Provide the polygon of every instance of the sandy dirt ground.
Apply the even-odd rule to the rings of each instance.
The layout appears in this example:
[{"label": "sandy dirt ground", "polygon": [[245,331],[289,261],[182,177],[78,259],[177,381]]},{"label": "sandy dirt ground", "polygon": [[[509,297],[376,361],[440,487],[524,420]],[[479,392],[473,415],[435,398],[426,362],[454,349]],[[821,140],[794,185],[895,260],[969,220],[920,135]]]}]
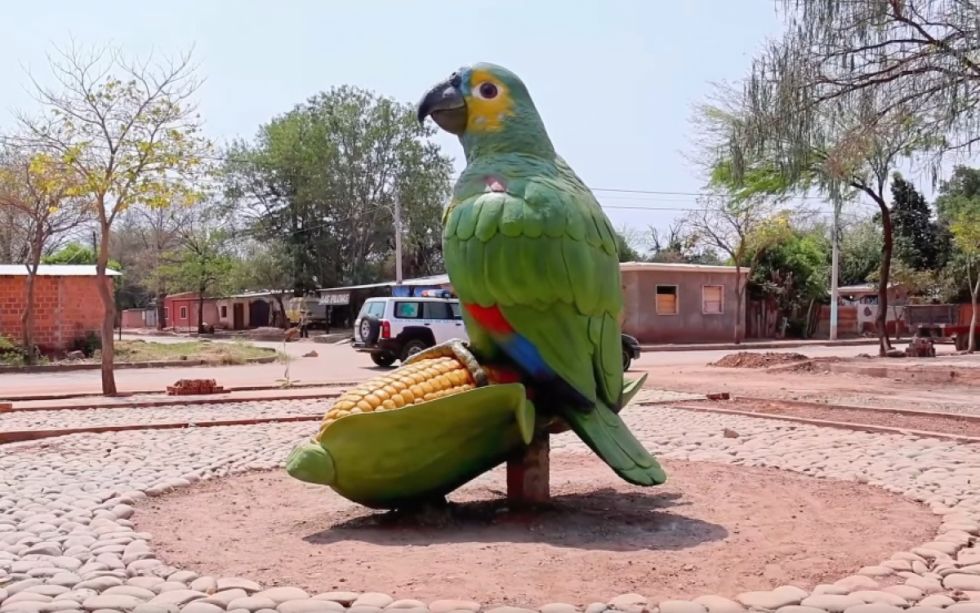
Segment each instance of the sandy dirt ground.
[{"label": "sandy dirt ground", "polygon": [[385,589],[396,597],[433,598],[457,597],[485,602],[516,603],[559,601],[583,605],[614,593],[640,592],[651,598],[688,598],[710,593],[732,596],[744,590],[767,589],[790,583],[806,588],[844,576],[930,538],[937,528],[937,518],[924,507],[871,486],[813,479],[775,470],[671,461],[666,467],[672,479],[662,487],[644,490],[620,483],[596,457],[555,452],[552,457],[553,506],[534,516],[508,511],[503,504],[504,470],[496,470],[454,492],[450,508],[412,517],[374,513],[340,498],[328,489],[299,483],[280,472],[250,474],[204,483],[143,502],[134,517],[138,529],[154,534],[154,547],[167,562],[205,574],[250,577],[269,585],[298,585],[312,592]]}]

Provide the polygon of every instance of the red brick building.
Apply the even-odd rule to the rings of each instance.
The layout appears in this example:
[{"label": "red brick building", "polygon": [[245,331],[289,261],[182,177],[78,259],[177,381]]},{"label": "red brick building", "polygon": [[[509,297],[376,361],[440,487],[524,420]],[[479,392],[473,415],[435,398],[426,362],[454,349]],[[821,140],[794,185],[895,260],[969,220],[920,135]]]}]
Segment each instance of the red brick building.
[{"label": "red brick building", "polygon": [[[40,265],[35,282],[34,299],[35,344],[44,352],[57,352],[67,350],[75,340],[82,338],[89,332],[100,333],[104,310],[98,292],[95,265]],[[23,265],[0,265],[0,334],[18,343],[22,335],[21,317],[27,307],[26,298],[27,268]],[[110,270],[106,272],[110,277],[119,276],[118,272]]]},{"label": "red brick building", "polygon": [[[164,328],[179,331],[196,332],[198,328],[198,317],[199,301],[197,292],[186,292],[167,296],[164,301]],[[216,325],[220,322],[215,298],[205,297],[203,308],[203,320],[205,324]]]}]

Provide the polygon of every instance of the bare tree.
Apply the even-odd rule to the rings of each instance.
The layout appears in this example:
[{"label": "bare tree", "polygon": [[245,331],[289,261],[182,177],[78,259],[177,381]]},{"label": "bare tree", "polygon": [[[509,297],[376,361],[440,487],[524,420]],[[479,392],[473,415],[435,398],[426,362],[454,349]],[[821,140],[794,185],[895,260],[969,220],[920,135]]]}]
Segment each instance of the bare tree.
[{"label": "bare tree", "polygon": [[883,90],[889,92],[888,103],[879,110],[883,117],[893,110],[913,104],[922,110],[922,117],[933,134],[950,136],[941,149],[967,148],[980,141],[980,55],[980,4],[973,0],[778,0],[790,13],[790,26],[781,45],[799,49],[810,68],[805,84],[813,91],[816,102],[842,99],[871,92],[879,97]]},{"label": "bare tree", "polygon": [[897,106],[893,101],[902,93],[882,88],[860,90],[853,95],[825,100],[813,85],[815,70],[807,50],[784,42],[771,45],[763,56],[756,60],[752,74],[728,108],[713,107],[709,116],[724,138],[716,141],[714,183],[738,190],[741,195],[799,193],[816,188],[838,202],[860,195],[869,198],[879,209],[882,221],[883,239],[877,323],[881,355],[891,350],[886,328],[887,304],[892,247],[892,223],[886,197],[890,178],[901,158],[938,145],[921,116],[921,109],[913,105]]},{"label": "bare tree", "polygon": [[20,233],[21,245],[17,259],[26,266],[25,309],[21,316],[22,343],[27,365],[35,364],[38,356],[34,340],[35,324],[35,289],[37,272],[45,250],[55,238],[77,227],[85,218],[84,210],[77,196],[79,190],[73,173],[56,159],[45,154],[13,149],[9,147],[0,154],[0,208],[11,225],[6,230]]},{"label": "bare tree", "polygon": [[739,345],[743,336],[745,293],[747,283],[743,281],[743,269],[751,267],[753,255],[758,252],[758,238],[774,213],[773,200],[766,198],[735,199],[725,195],[700,198],[698,208],[689,212],[684,221],[694,241],[718,250],[729,257],[736,270],[735,292],[736,296],[736,314],[733,332],[733,342]]},{"label": "bare tree", "polygon": [[209,145],[200,135],[200,120],[191,101],[199,86],[189,54],[165,63],[133,62],[112,50],[86,54],[73,48],[58,53],[50,65],[57,85],[50,87],[34,81],[36,94],[44,109],[42,117],[20,117],[32,145],[61,161],[77,175],[99,231],[97,266],[99,294],[105,312],[102,327],[102,386],[104,395],[115,395],[113,336],[115,312],[114,296],[106,275],[112,226],[124,211],[136,205],[162,209],[176,202],[186,202],[196,198],[192,180],[201,170]]}]

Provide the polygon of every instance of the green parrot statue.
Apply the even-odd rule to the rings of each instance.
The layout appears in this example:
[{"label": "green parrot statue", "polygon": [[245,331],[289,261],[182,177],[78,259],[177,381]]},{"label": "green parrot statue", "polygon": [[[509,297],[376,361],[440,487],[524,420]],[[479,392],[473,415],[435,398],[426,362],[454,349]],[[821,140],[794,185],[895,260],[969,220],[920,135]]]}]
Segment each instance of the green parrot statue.
[{"label": "green parrot statue", "polygon": [[496,373],[497,381],[524,383],[537,409],[559,417],[626,482],[647,486],[663,483],[667,477],[658,463],[637,440],[619,416],[624,391],[620,321],[622,301],[616,234],[593,194],[555,150],[524,83],[513,72],[496,65],[483,63],[460,69],[426,93],[418,105],[419,122],[430,116],[440,128],[459,137],[467,162],[444,213],[443,249],[447,272],[463,307],[463,317],[473,353]]}]

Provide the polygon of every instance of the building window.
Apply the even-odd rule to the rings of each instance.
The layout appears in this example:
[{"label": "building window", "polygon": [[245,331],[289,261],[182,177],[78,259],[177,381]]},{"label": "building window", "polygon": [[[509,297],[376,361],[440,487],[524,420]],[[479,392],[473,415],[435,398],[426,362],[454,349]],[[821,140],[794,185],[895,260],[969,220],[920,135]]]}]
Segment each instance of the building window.
[{"label": "building window", "polygon": [[223,305],[222,307],[221,305],[221,318],[227,318],[227,306]]},{"label": "building window", "polygon": [[676,315],[678,312],[678,287],[675,285],[656,285],[656,314],[661,315]]},{"label": "building window", "polygon": [[706,315],[715,315],[723,313],[723,286],[719,285],[706,285],[702,287],[702,313]]},{"label": "building window", "polygon": [[188,307],[186,306],[181,306],[179,312],[179,318],[182,320],[186,320],[188,317]]}]

